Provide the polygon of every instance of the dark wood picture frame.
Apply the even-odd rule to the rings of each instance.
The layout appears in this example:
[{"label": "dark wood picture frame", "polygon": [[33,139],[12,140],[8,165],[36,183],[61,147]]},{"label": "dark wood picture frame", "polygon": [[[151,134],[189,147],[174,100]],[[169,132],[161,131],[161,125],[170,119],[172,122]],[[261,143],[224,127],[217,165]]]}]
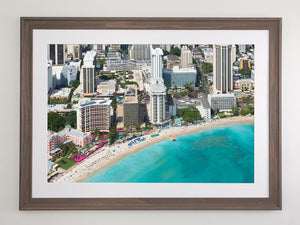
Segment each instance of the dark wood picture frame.
[{"label": "dark wood picture frame", "polygon": [[[281,209],[281,90],[281,18],[21,18],[21,50],[20,69],[21,73],[20,96],[20,173],[19,206],[20,210],[50,209],[128,209]],[[32,198],[32,150],[33,128],[32,124],[33,106],[32,98],[33,93],[32,89],[33,85],[33,29],[79,29],[83,30],[88,29],[117,29],[174,30],[178,29],[183,30],[265,30],[269,31],[269,198]]]}]

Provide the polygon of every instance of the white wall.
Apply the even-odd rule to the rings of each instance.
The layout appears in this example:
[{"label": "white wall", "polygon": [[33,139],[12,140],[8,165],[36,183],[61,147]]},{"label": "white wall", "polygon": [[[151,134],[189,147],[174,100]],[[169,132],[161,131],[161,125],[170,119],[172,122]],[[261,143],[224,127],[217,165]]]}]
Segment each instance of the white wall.
[{"label": "white wall", "polygon": [[[1,98],[0,123],[1,155],[0,166],[2,177],[0,188],[0,225],[21,224],[29,225],[41,224],[46,225],[55,224],[124,224],[167,224],[178,225],[187,224],[224,225],[251,224],[293,225],[300,224],[299,210],[300,190],[300,147],[299,128],[300,124],[298,113],[300,108],[298,98],[300,78],[299,65],[300,10],[300,2],[296,0],[255,0],[244,2],[237,0],[211,0],[207,1],[191,0],[177,2],[173,0],[153,0],[149,1],[133,0],[104,1],[100,0],[54,0],[50,1],[30,0],[2,0],[0,10],[0,25],[1,31],[0,35],[1,45],[0,63],[1,67],[0,74],[0,94]],[[19,55],[20,24],[18,18],[22,16],[47,16],[100,17],[215,17],[283,17],[282,72],[283,76],[282,81],[282,139],[283,211],[278,211],[131,211],[38,211],[18,212],[19,158]]]}]

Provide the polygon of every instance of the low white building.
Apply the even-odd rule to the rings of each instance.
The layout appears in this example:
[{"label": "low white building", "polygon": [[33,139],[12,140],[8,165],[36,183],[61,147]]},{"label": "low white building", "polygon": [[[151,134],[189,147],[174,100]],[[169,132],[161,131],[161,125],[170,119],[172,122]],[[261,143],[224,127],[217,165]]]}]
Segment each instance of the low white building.
[{"label": "low white building", "polygon": [[96,96],[99,97],[108,97],[112,98],[114,95],[116,91],[116,80],[105,80],[97,79],[96,77],[97,88],[97,92]]},{"label": "low white building", "polygon": [[53,98],[59,99],[57,98],[62,99],[62,98],[66,99],[68,98],[71,91],[71,88],[63,88],[59,89],[56,89],[52,91],[50,96],[51,100]]},{"label": "low white building", "polygon": [[207,98],[204,93],[200,93],[199,96],[199,97],[201,104],[195,107],[199,110],[199,111],[201,115],[201,119],[202,118],[205,120],[210,120],[211,118],[211,108],[208,102]]},{"label": "low white building", "polygon": [[205,53],[204,51],[205,61],[208,63],[213,63],[213,54],[214,56],[213,52],[206,51]]},{"label": "low white building", "polygon": [[67,106],[69,105],[65,104],[55,104],[51,105],[48,105],[48,112],[51,112],[64,113],[70,112],[74,110],[73,107],[68,109]]},{"label": "low white building", "polygon": [[236,98],[234,94],[229,93],[227,94],[209,94],[208,97],[208,101],[211,107],[211,109],[215,110],[226,111],[231,111],[233,106],[236,106]]},{"label": "low white building", "polygon": [[214,57],[213,49],[211,48],[204,48],[203,51],[205,59],[206,62],[209,63],[213,63],[213,55]]}]

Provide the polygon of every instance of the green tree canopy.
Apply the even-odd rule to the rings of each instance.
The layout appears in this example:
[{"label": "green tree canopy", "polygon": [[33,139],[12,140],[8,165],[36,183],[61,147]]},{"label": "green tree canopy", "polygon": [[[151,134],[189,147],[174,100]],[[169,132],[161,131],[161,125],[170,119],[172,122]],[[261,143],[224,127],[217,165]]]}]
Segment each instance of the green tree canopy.
[{"label": "green tree canopy", "polygon": [[190,94],[193,90],[192,86],[193,82],[189,82],[191,83],[186,83],[185,82],[184,87]]},{"label": "green tree canopy", "polygon": [[213,70],[213,64],[209,63],[203,63],[201,68],[202,68],[203,73],[208,74],[206,73],[211,73]]},{"label": "green tree canopy", "polygon": [[71,111],[71,112],[61,115],[55,112],[49,112],[48,115],[48,129],[54,131],[54,132],[58,132],[62,130],[67,125],[71,125],[71,127],[76,128],[77,122],[77,116],[76,111]]},{"label": "green tree canopy", "polygon": [[62,148],[62,154],[63,158],[65,156],[71,156],[69,155],[74,154],[78,152],[78,149],[77,149],[75,144],[72,142],[68,142],[66,143],[61,145],[60,148],[61,150]]},{"label": "green tree canopy", "polygon": [[94,135],[99,136],[100,134],[100,130],[97,128],[96,128],[93,133]]},{"label": "green tree canopy", "polygon": [[246,76],[250,76],[251,74],[251,69],[249,68],[245,69],[241,69],[240,71],[241,75]]},{"label": "green tree canopy", "polygon": [[48,129],[53,130],[51,131],[57,132],[61,130],[65,127],[65,121],[64,117],[55,112],[49,112],[48,115]]},{"label": "green tree canopy", "polygon": [[240,113],[242,116],[246,115],[246,111],[245,110],[241,110]]},{"label": "green tree canopy", "polygon": [[121,87],[124,89],[126,85],[129,85],[134,84],[138,86],[137,82],[133,81],[127,81],[129,82],[121,83]]},{"label": "green tree canopy", "polygon": [[254,106],[252,105],[247,105],[248,109],[246,112],[248,114],[252,114],[253,116],[254,112]]},{"label": "green tree canopy", "polygon": [[200,113],[196,107],[190,106],[188,108],[180,109],[178,111],[178,115],[183,118],[184,121],[191,123],[197,120],[200,120],[201,118],[201,117]]},{"label": "green tree canopy", "polygon": [[65,119],[65,125],[71,125],[71,127],[76,128],[77,126],[77,115],[76,111],[69,111],[71,112],[67,113],[64,115]]},{"label": "green tree canopy", "polygon": [[232,108],[232,112],[234,116],[238,116],[239,114],[239,108],[237,106],[233,106]]},{"label": "green tree canopy", "polygon": [[117,140],[118,136],[118,132],[116,128],[116,126],[115,128],[114,126],[110,128],[108,135],[109,141],[111,144],[115,142]]},{"label": "green tree canopy", "polygon": [[175,55],[180,56],[181,55],[181,51],[178,47],[174,47],[176,48],[171,49],[170,53],[171,55]]},{"label": "green tree canopy", "polygon": [[116,98],[114,98],[116,97],[112,98],[112,101],[111,106],[114,108],[118,107],[117,106]]},{"label": "green tree canopy", "polygon": [[169,55],[170,55],[170,52],[166,50],[163,49],[163,54],[164,56]]},{"label": "green tree canopy", "polygon": [[79,85],[80,83],[80,81],[78,80],[73,80],[71,81],[70,82],[70,86],[71,86],[76,89]]}]

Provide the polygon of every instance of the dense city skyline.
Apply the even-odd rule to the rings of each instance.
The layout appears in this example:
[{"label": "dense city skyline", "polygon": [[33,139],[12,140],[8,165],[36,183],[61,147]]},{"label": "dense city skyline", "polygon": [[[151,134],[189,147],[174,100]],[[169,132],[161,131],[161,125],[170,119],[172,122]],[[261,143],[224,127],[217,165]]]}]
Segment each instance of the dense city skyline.
[{"label": "dense city skyline", "polygon": [[236,44],[219,45],[203,44],[157,44],[153,45],[139,44],[128,45],[116,44],[49,44],[48,49],[48,138],[48,180],[53,182],[64,177],[65,170],[73,168],[78,157],[83,161],[100,151],[103,146],[119,144],[138,138],[150,136],[154,138],[159,135],[160,130],[178,128],[185,126],[191,129],[196,125],[217,122],[221,122],[228,117],[233,119],[248,115],[253,117],[254,111],[254,45]]}]

